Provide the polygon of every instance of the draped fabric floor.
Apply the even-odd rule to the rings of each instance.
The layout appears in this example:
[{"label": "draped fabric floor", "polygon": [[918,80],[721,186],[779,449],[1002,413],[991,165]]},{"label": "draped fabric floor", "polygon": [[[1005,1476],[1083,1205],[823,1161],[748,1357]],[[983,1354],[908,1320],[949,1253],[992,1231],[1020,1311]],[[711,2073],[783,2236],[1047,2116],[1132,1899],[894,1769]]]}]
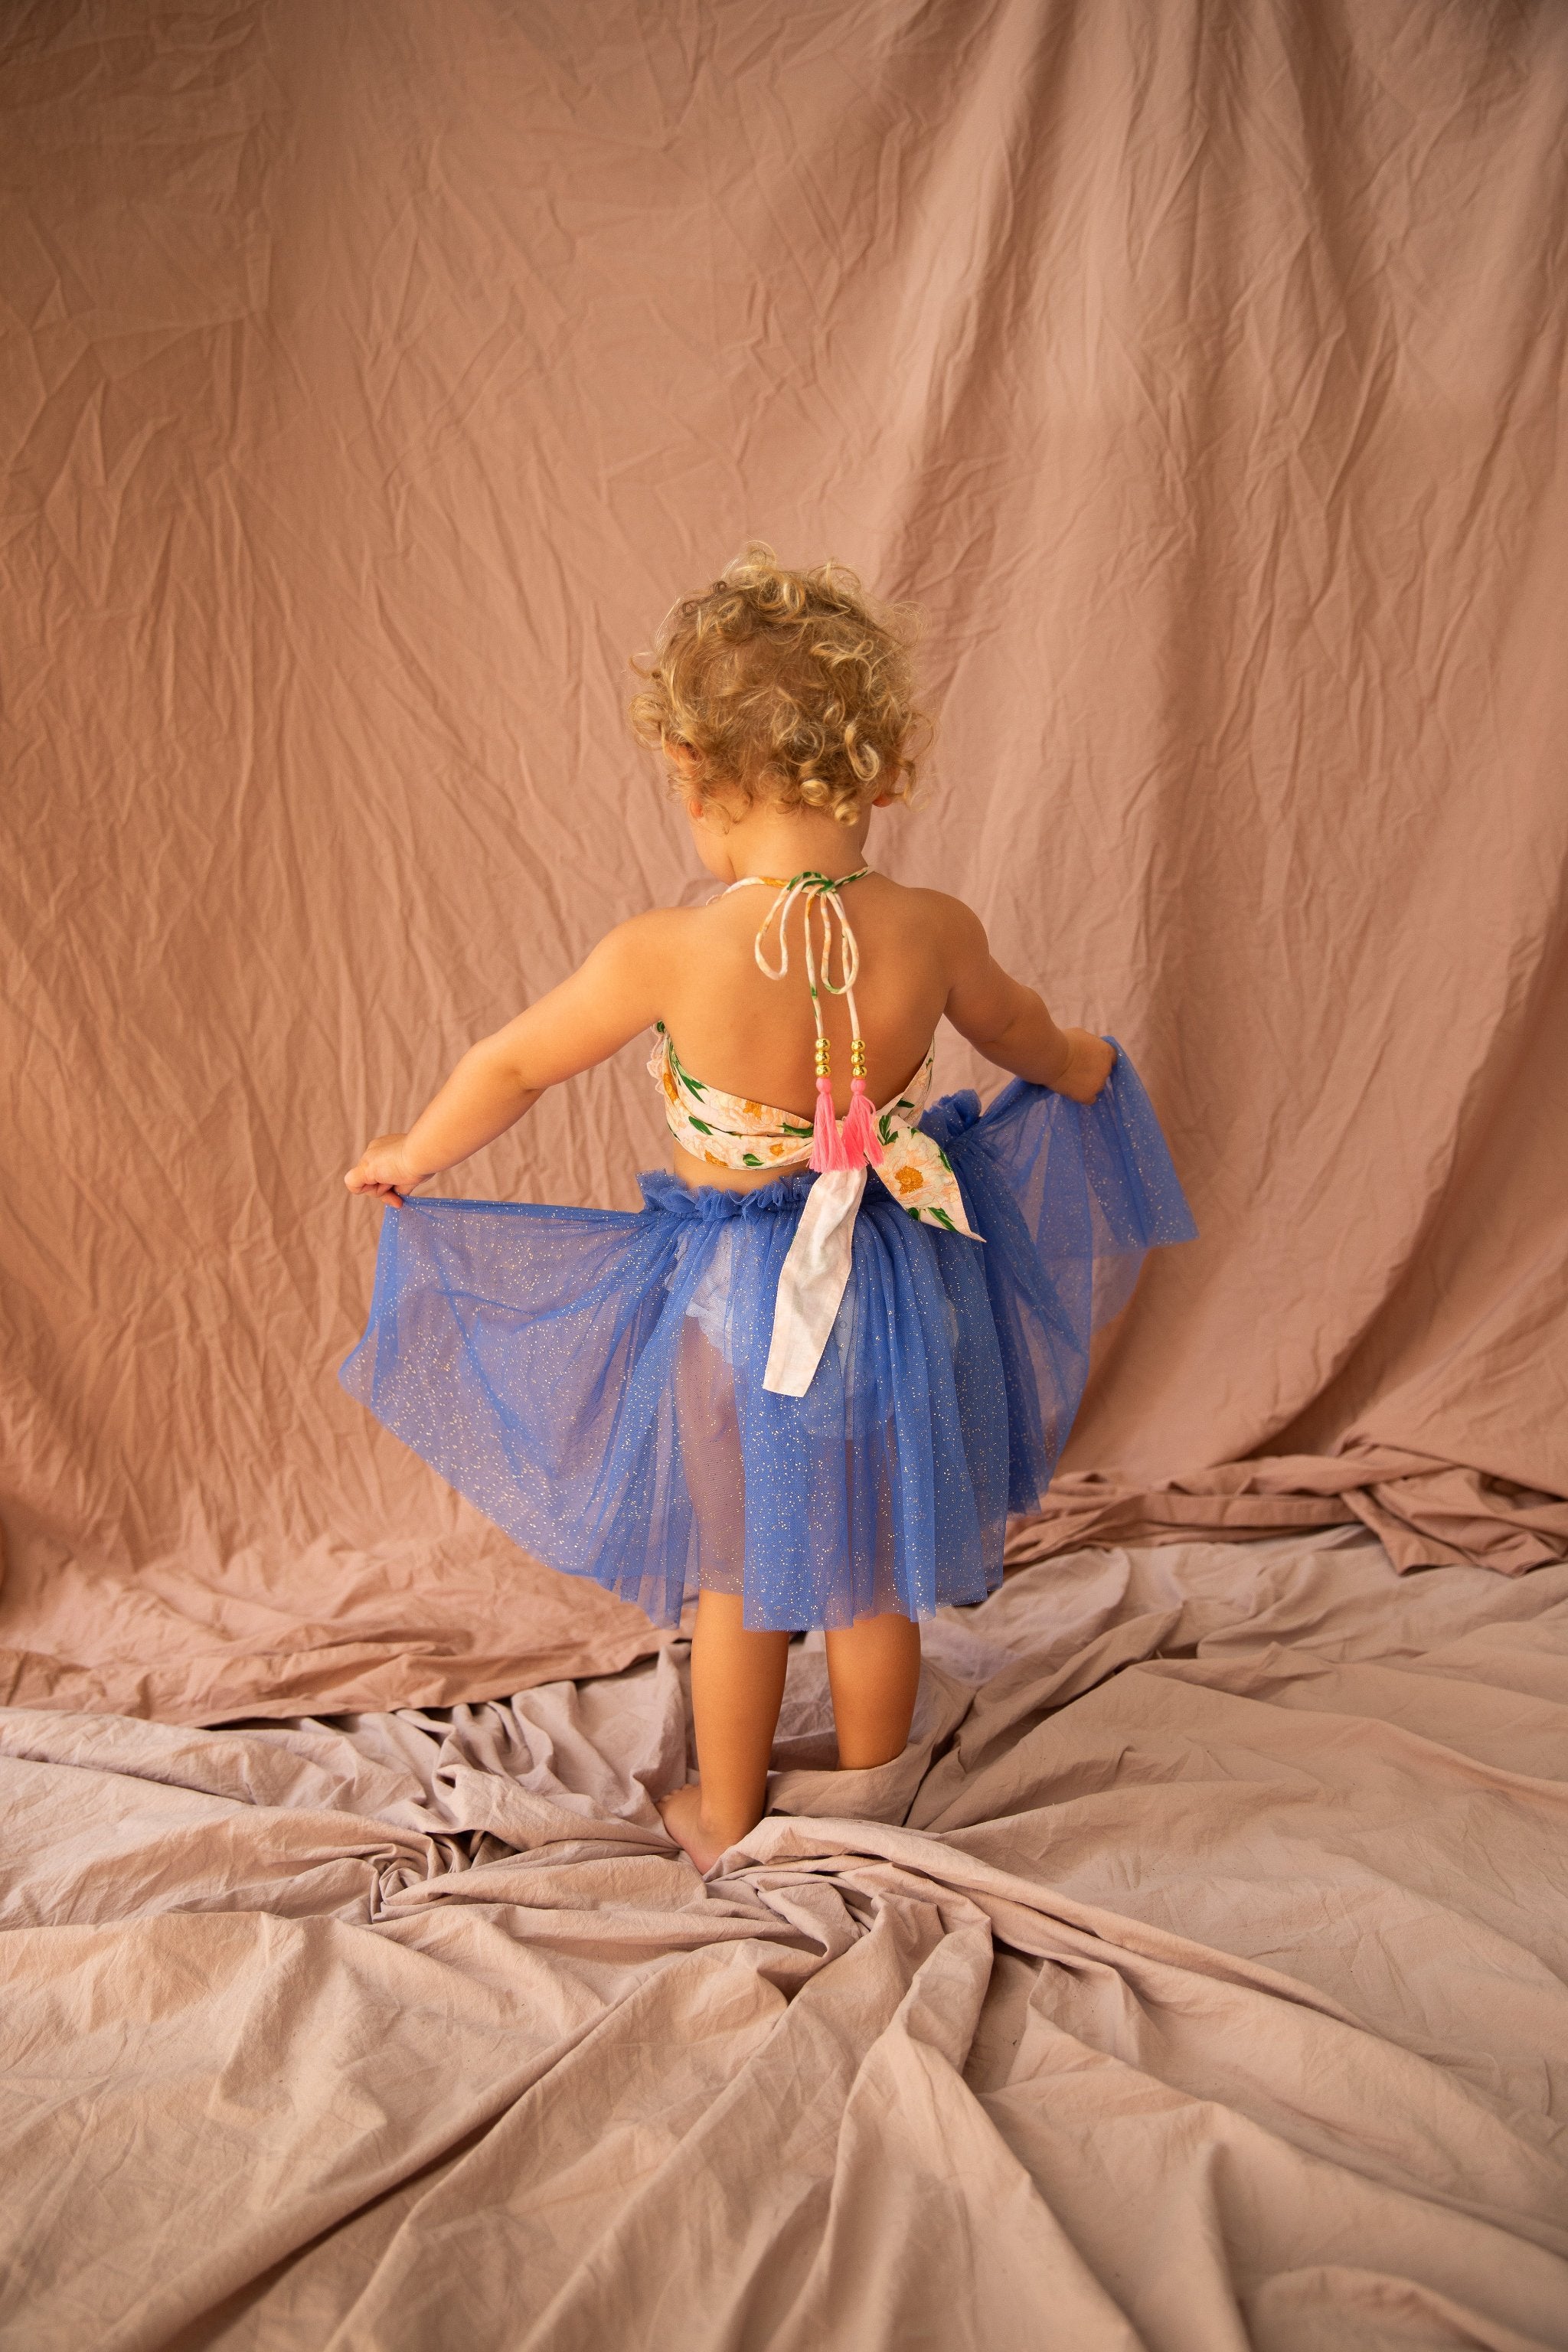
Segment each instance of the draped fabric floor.
[{"label": "draped fabric floor", "polygon": [[5,1820],[1,2343],[43,2352],[209,2346],[430,2352],[430,2347],[846,2347],[1304,2352],[1568,2346],[1568,1564],[1510,1579],[1461,1566],[1400,1576],[1364,1530],[1268,1542],[1089,1550],[1020,1569],[984,1608],[937,1623],[910,1750],[878,1774],[833,1774],[821,1650],[794,1650],[771,1817],[704,1882],[664,1838],[650,1798],[684,1772],[683,1648],[493,1704],[199,1730],[128,1717],[12,1709],[0,1716]]}]

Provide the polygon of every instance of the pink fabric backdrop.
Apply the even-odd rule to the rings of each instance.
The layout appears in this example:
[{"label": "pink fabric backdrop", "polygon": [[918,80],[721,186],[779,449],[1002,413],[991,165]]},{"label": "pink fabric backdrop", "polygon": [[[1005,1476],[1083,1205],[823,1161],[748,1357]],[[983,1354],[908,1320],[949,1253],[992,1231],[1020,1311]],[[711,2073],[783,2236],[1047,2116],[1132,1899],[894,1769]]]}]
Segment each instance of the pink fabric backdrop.
[{"label": "pink fabric backdrop", "polygon": [[[464,1045],[561,976],[612,919],[696,887],[675,817],[623,727],[626,659],[670,600],[758,531],[795,560],[835,552],[929,611],[928,674],[943,719],[929,805],[872,841],[889,871],[960,889],[1062,1017],[1115,1028],[1148,1078],[1204,1234],[1156,1263],[1099,1370],[1036,1551],[1088,1536],[1372,1521],[1402,1565],[1468,1559],[1516,1570],[1567,1549],[1564,667],[1563,270],[1568,256],[1568,16],[1560,7],[1035,0],[643,8],[332,1],[192,10],[142,0],[13,11],[0,33],[6,177],[5,1011],[5,1695],[183,1717],[473,1696],[626,1662],[649,1641],[636,1615],[523,1559],[340,1394],[333,1376],[367,1305],[375,1219],[338,1181],[367,1133],[406,1119]],[[634,1051],[554,1098],[446,1189],[626,1204],[660,1139]],[[984,1079],[951,1041],[940,1076]]]}]

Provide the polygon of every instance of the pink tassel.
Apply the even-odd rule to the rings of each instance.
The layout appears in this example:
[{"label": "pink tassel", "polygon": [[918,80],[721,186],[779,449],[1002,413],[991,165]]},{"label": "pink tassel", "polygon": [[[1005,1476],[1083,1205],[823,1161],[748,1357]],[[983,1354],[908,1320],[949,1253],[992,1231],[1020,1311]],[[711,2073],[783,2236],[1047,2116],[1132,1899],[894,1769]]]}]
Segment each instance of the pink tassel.
[{"label": "pink tassel", "polygon": [[845,1165],[851,1168],[879,1165],[885,1156],[875,1126],[872,1108],[863,1080],[856,1076],[851,1082],[851,1101],[844,1120],[840,1139]]},{"label": "pink tassel", "polygon": [[813,1130],[813,1148],[807,1166],[815,1172],[832,1172],[853,1165],[847,1157],[833,1107],[831,1078],[825,1076],[817,1079],[817,1095]]}]

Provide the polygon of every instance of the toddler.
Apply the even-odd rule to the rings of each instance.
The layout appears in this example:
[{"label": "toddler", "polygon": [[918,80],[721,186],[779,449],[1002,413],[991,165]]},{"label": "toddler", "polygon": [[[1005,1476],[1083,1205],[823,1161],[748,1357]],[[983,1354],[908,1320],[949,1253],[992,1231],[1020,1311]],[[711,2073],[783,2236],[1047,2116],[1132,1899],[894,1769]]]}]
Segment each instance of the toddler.
[{"label": "toddler", "polygon": [[[695,1595],[690,1685],[700,1780],[663,1800],[666,1827],[703,1872],[761,1819],[791,1633],[823,1627],[841,1768],[867,1769],[899,1756],[909,1739],[920,1672],[920,1621],[944,1604],[977,1601],[999,1581],[1005,1517],[1038,1507],[1082,1391],[1090,1329],[1125,1300],[1146,1247],[1194,1231],[1147,1097],[1113,1041],[1056,1022],[1037,992],[996,964],[976,914],[951,895],[897,884],[867,860],[873,814],[909,797],[917,738],[907,625],[836,563],[795,572],[759,544],[668,616],[632,710],[637,731],[663,759],[715,894],[698,908],[649,910],[611,929],[572,976],[468,1054],[407,1132],[377,1137],[344,1181],[386,1204],[370,1326],[341,1377],[392,1429],[540,1559],[598,1580],[669,1625]],[[647,1031],[672,1140],[673,1173],[644,1174],[640,1213],[410,1198],[419,1185],[502,1134],[540,1097]],[[935,1031],[942,1018],[1015,1080],[983,1116],[973,1093],[928,1102]]]}]

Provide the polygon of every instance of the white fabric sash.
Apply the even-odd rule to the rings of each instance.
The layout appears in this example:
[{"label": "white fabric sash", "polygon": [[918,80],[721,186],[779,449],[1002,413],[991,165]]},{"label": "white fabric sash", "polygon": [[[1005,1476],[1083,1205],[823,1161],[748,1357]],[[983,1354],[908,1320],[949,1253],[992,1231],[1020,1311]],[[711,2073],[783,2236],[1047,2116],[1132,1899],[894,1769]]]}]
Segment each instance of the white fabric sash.
[{"label": "white fabric sash", "polygon": [[770,1392],[796,1398],[804,1396],[811,1385],[835,1322],[851,1269],[855,1223],[867,1181],[867,1169],[821,1173],[810,1190],[778,1280],[770,1351],[763,1385]]}]

